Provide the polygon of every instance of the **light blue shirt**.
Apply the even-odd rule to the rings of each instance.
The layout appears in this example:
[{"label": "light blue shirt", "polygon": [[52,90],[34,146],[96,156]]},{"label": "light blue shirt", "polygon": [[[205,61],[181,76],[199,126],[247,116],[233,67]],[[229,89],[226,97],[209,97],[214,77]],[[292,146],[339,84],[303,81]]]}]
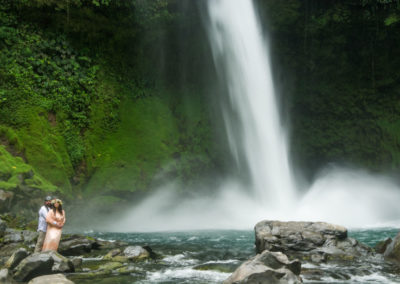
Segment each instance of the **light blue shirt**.
[{"label": "light blue shirt", "polygon": [[38,227],[38,231],[46,232],[47,230],[47,226],[46,217],[49,210],[49,208],[44,205],[40,208],[39,212]]}]

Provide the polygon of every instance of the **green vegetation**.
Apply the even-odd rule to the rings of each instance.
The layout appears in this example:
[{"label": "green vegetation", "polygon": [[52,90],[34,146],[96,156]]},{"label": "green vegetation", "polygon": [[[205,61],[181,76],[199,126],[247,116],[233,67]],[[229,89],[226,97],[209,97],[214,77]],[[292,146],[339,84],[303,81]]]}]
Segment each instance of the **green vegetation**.
[{"label": "green vegetation", "polygon": [[272,35],[272,53],[277,67],[276,78],[281,84],[282,94],[291,100],[284,105],[289,109],[292,133],[292,144],[293,154],[301,167],[311,174],[327,163],[332,162],[346,163],[377,171],[397,170],[400,165],[399,153],[400,109],[398,98],[400,94],[400,73],[396,71],[400,65],[400,50],[396,47],[400,41],[399,26],[400,6],[398,1],[385,0],[341,1],[329,2],[309,0],[305,1],[292,0],[283,2],[271,1],[260,3],[262,8],[269,16],[268,25]]},{"label": "green vegetation", "polygon": [[[201,25],[200,5],[190,1],[162,0],[0,0],[0,145],[0,189],[7,192],[25,190],[28,196],[33,189],[32,201],[49,191],[75,199],[95,197],[95,206],[104,207],[127,199],[160,184],[164,178],[188,186],[211,172],[224,171],[225,144],[218,145],[214,135],[220,135],[211,114],[212,97],[217,93],[215,72],[207,40]],[[293,155],[298,164],[311,175],[328,162],[348,163],[376,170],[397,170],[400,165],[400,73],[396,71],[400,65],[399,43],[400,7],[397,0],[347,0],[331,2],[312,0],[260,1],[256,2],[271,38],[271,51],[283,108],[288,110]]]},{"label": "green vegetation", "polygon": [[32,188],[36,188],[45,191],[55,191],[56,187],[50,183],[45,179],[35,172],[33,168],[29,165],[25,163],[21,157],[17,157],[13,156],[7,151],[3,145],[0,145],[0,172],[1,174],[0,189],[9,190],[13,190],[19,187],[23,184]]},{"label": "green vegetation", "polygon": [[[113,204],[128,196],[130,192],[147,190],[158,176],[167,175],[183,183],[192,182],[214,167],[211,152],[212,140],[206,100],[189,79],[184,91],[180,87],[181,78],[164,79],[163,72],[180,74],[179,67],[168,64],[165,70],[158,69],[160,52],[168,54],[173,62],[180,51],[171,46],[167,51],[161,49],[160,43],[164,41],[167,34],[176,37],[172,23],[178,19],[179,8],[174,1],[96,1],[0,0],[0,142],[5,145],[3,157],[15,159],[29,171],[34,172],[34,183],[25,178],[26,186],[39,188],[43,191],[56,190],[65,197],[76,198],[97,196],[95,202],[101,205]],[[0,188],[5,190],[16,189],[19,185],[14,175],[9,177],[6,169],[10,165],[0,160]]]}]

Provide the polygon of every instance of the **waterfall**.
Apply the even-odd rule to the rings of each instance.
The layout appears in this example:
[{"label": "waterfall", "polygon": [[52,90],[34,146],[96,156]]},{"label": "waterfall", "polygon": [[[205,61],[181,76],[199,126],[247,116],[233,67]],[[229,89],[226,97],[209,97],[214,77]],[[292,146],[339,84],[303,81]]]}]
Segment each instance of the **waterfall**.
[{"label": "waterfall", "polygon": [[164,185],[152,192],[147,198],[136,204],[123,215],[113,216],[107,225],[107,230],[116,231],[151,231],[209,229],[249,229],[260,220],[268,219],[312,221],[325,221],[351,227],[380,226],[400,226],[400,191],[397,184],[387,177],[370,174],[366,171],[333,167],[321,171],[308,190],[300,193],[297,189],[290,166],[285,132],[281,124],[273,82],[267,42],[263,35],[251,0],[208,0],[206,8],[207,14],[205,21],[215,64],[221,82],[225,85],[227,94],[221,102],[221,110],[232,155],[236,160],[238,171],[248,174],[249,184],[244,181],[242,173],[235,178],[222,179],[220,187],[213,188],[212,194],[201,186],[189,189],[193,194],[188,198],[184,198],[179,190],[179,185],[166,181]]},{"label": "waterfall", "polygon": [[[295,198],[295,188],[288,158],[287,144],[284,132],[281,125],[277,104],[266,41],[262,34],[262,30],[256,16],[252,1],[246,0],[238,0],[233,2],[229,0],[210,0],[207,5],[209,18],[208,32],[215,64],[220,77],[226,85],[228,96],[222,103],[222,107],[230,148],[240,168],[247,167],[250,177],[254,198],[264,205],[269,207],[290,208]],[[238,157],[241,153],[245,158],[244,162]]]}]

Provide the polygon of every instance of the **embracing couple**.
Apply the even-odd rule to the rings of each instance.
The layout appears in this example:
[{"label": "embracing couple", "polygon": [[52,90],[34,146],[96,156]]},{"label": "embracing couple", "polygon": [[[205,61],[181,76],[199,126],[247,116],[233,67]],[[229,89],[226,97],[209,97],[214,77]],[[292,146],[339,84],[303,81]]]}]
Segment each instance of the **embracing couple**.
[{"label": "embracing couple", "polygon": [[63,202],[59,199],[47,196],[44,201],[44,205],[40,208],[39,212],[38,229],[38,238],[34,252],[48,251],[49,250],[57,251],[59,244],[62,232],[62,228],[64,225],[66,220],[64,211],[62,207]]}]

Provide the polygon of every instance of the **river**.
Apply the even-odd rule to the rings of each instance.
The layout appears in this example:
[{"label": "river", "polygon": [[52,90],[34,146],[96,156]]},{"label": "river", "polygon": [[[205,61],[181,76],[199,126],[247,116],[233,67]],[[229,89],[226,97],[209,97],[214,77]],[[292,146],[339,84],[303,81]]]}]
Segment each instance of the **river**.
[{"label": "river", "polygon": [[[98,284],[118,283],[122,284],[137,283],[220,283],[227,278],[242,262],[255,255],[254,232],[249,230],[212,230],[208,231],[161,232],[149,233],[120,233],[88,232],[89,235],[106,240],[121,240],[133,245],[149,245],[154,252],[162,256],[160,260],[136,263],[137,271],[128,275],[110,275],[94,281]],[[333,283],[337,284],[354,283],[373,283],[377,284],[400,283],[392,266],[386,266],[379,258],[373,263],[360,263],[354,260],[354,266],[342,266],[335,264],[322,264],[318,265],[302,262],[302,276],[304,283]],[[399,229],[394,228],[370,228],[368,229],[354,229],[349,231],[349,236],[354,238],[370,246],[374,246],[377,242],[396,235]],[[80,279],[78,273],[67,276],[77,283],[94,283],[93,280]],[[316,279],[307,272],[316,269],[321,271],[320,279]],[[86,258],[86,263],[92,260]]]}]

